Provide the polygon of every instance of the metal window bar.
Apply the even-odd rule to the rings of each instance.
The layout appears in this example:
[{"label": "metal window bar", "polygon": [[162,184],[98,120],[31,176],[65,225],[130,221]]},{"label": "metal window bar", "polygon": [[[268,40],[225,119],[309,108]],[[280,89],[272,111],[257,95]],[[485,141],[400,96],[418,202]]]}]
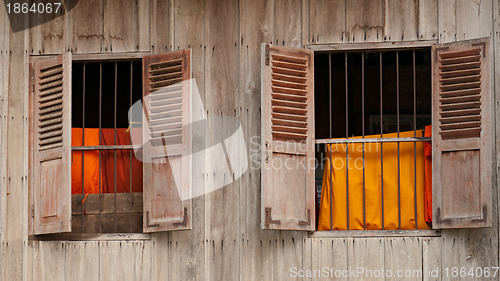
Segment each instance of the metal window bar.
[{"label": "metal window bar", "polygon": [[[86,86],[85,88],[86,80],[86,63],[84,63],[83,66],[83,73],[82,106],[82,146],[85,146],[85,100]],[[82,167],[82,193],[81,216],[82,232],[85,233],[85,208],[84,201],[83,201],[85,197],[85,182],[84,178],[85,172],[84,165],[85,153],[86,152],[82,151],[82,159],[81,163]]]},{"label": "metal window bar", "polygon": [[[344,53],[345,75],[345,84],[346,138],[332,139],[332,102],[333,98],[332,71],[332,57],[330,52],[328,57],[329,63],[328,67],[329,69],[329,139],[315,139],[316,145],[320,145],[345,144],[346,148],[346,217],[347,222],[346,227],[349,231],[349,144],[362,144],[363,176],[363,228],[366,229],[366,215],[365,164],[365,143],[380,143],[381,153],[381,182],[382,224],[381,228],[385,229],[384,213],[385,215],[383,177],[384,179],[383,164],[383,143],[397,143],[398,179],[398,229],[401,229],[401,187],[400,154],[400,143],[404,143],[413,142],[414,146],[414,203],[415,229],[418,229],[417,216],[418,210],[417,203],[417,185],[416,148],[417,142],[426,142],[431,141],[431,137],[417,137],[416,131],[417,126],[416,119],[417,108],[416,99],[416,66],[415,51],[414,49],[412,54],[413,90],[413,125],[414,137],[400,137],[400,97],[399,51],[396,51],[396,103],[397,127],[396,138],[384,138],[383,123],[383,53],[379,51],[379,82],[380,86],[379,90],[380,102],[380,138],[365,138],[365,52],[362,53],[362,84],[361,88],[362,102],[362,138],[353,139],[349,139],[349,107],[348,70],[348,54]],[[330,174],[330,229],[333,229],[333,186],[332,179],[333,175],[332,152],[330,148],[329,152]]]}]

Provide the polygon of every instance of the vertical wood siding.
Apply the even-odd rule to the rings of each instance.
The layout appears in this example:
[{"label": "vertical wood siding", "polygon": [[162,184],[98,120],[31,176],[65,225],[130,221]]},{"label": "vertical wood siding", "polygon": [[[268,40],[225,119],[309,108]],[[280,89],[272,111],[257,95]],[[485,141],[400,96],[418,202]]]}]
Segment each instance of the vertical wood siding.
[{"label": "vertical wood siding", "polygon": [[[238,180],[219,190],[193,199],[193,229],[185,232],[153,234],[150,241],[96,241],[68,242],[28,241],[27,234],[27,165],[28,55],[55,54],[69,50],[77,54],[146,51],[157,53],[191,47],[193,54],[193,71],[205,109],[197,114],[234,116],[241,121],[248,150],[260,155],[258,148],[260,132],[260,43],[302,47],[309,43],[350,43],[438,39],[442,43],[493,35],[496,50],[500,39],[499,0],[425,0],[405,1],[383,0],[222,0],[163,0],[133,1],[129,6],[122,1],[100,0],[82,0],[64,16],[24,31],[12,33],[4,6],[0,7],[0,107],[0,140],[1,144],[0,181],[1,238],[0,251],[0,280],[288,280],[290,267],[314,269],[325,266],[343,269],[355,266],[391,268],[424,269],[424,280],[436,280],[425,275],[429,269],[456,266],[498,266],[498,200],[494,201],[494,227],[490,229],[442,231],[442,237],[384,238],[308,238],[304,232],[284,231],[264,231],[260,229],[260,158],[249,158],[249,170]],[[203,188],[215,180],[228,175],[217,169],[215,156],[207,153],[194,165],[193,185]],[[495,84],[500,86],[500,54],[495,53]],[[201,148],[210,142],[210,135],[200,134],[193,144]],[[497,125],[497,143],[500,135]]]}]

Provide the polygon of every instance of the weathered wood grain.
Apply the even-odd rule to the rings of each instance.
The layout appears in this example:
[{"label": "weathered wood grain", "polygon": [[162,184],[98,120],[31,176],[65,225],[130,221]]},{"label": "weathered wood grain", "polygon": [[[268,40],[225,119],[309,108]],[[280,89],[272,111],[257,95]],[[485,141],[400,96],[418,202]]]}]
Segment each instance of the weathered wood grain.
[{"label": "weathered wood grain", "polygon": [[104,242],[99,242],[99,259],[100,263],[99,268],[99,277],[101,281],[128,280],[146,281],[151,279],[150,263],[151,255],[151,243],[148,241],[106,241]]},{"label": "weathered wood grain", "polygon": [[139,24],[137,20],[138,6],[137,1],[125,5],[122,1],[116,0],[108,0],[104,2],[104,11],[103,15],[104,21],[104,31],[103,52],[122,52],[139,51],[139,42],[135,41],[138,39],[137,32],[139,29],[139,25],[143,25],[143,23]]},{"label": "weathered wood grain", "polygon": [[[371,280],[379,274],[381,269],[385,268],[385,238],[348,238],[347,243],[347,253],[348,267],[357,269],[361,268],[356,280]],[[367,269],[373,271],[368,273]]]},{"label": "weathered wood grain", "polygon": [[[385,238],[385,270],[393,273],[393,276],[386,276],[385,280],[422,280],[423,276],[422,267],[422,239],[417,237],[399,237],[395,238]],[[401,277],[398,277],[398,273],[402,273]]]},{"label": "weathered wood grain", "polygon": [[[199,280],[204,278],[205,274],[205,224],[205,212],[204,179],[203,171],[205,166],[204,159],[205,133],[193,130],[192,135],[193,150],[202,152],[192,155],[192,186],[193,190],[192,207],[193,212],[192,229],[188,231],[170,233],[168,244],[156,243],[157,247],[165,248],[169,247],[171,257],[182,256],[182,259],[170,258],[168,267],[171,280]],[[201,120],[206,115],[204,109],[196,102],[200,95],[204,95],[204,33],[204,1],[174,1],[172,5],[173,27],[172,42],[174,50],[185,49],[191,49],[191,62],[193,79],[192,104],[192,123]],[[165,259],[157,259],[157,264],[159,268],[165,263]],[[199,92],[195,90],[197,85]]]},{"label": "weathered wood grain", "polygon": [[345,42],[375,42],[384,40],[383,35],[384,24],[383,11],[383,0],[346,0],[346,38]]},{"label": "weathered wood grain", "polygon": [[302,0],[274,0],[275,5],[274,18],[274,37],[275,41],[273,42],[275,45],[288,46],[299,48],[302,46],[302,21],[301,23],[302,15]]},{"label": "weathered wood grain", "polygon": [[104,34],[103,31],[103,0],[87,0],[85,1],[79,1],[77,5],[70,11],[71,28],[72,36],[71,50],[75,53],[100,53],[103,49]]},{"label": "weathered wood grain", "polygon": [[419,0],[418,3],[419,4],[418,11],[419,18],[418,25],[418,36],[419,40],[432,40],[438,38],[438,0]]},{"label": "weathered wood grain", "polygon": [[416,40],[418,39],[419,17],[419,1],[384,0],[383,7],[384,11],[383,13],[385,26],[383,30],[384,41],[403,41]]},{"label": "weathered wood grain", "polygon": [[149,21],[150,29],[150,47],[152,54],[162,53],[172,49],[172,42],[170,42],[170,19],[172,14],[168,0],[151,0],[150,3]]},{"label": "weathered wood grain", "polygon": [[442,276],[441,272],[442,268],[442,237],[432,238],[428,237],[424,237],[422,240],[422,260],[423,280],[428,281],[435,281],[442,280]]},{"label": "weathered wood grain", "polygon": [[310,238],[309,240],[312,245],[311,252],[312,263],[310,269],[317,270],[317,269],[321,270],[321,274],[325,274],[323,269],[327,267],[327,277],[325,275],[321,275],[312,279],[313,280],[323,280],[326,278],[336,277],[336,271],[341,271],[348,270],[347,247],[347,238],[336,238],[332,239],[324,238]]},{"label": "weathered wood grain", "polygon": [[[214,149],[205,149],[205,186],[207,194],[205,196],[205,208],[206,266],[207,280],[238,280],[240,261],[233,257],[240,256],[240,246],[241,240],[239,236],[240,220],[239,222],[240,185],[239,181],[233,181],[233,175],[227,165],[227,159],[221,156],[221,151]],[[205,65],[205,103],[209,125],[213,116],[221,116],[236,117],[238,109],[238,48],[239,37],[238,22],[238,1],[226,0],[221,1],[209,0],[205,2],[205,40],[206,44]],[[216,128],[205,136],[207,143],[211,140],[220,138],[215,134],[228,133],[228,128]]]},{"label": "weathered wood grain", "polygon": [[461,41],[464,40],[486,37],[490,37],[493,33],[492,8],[492,0],[470,1],[472,0],[456,0],[456,20],[457,40]]},{"label": "weathered wood grain", "polygon": [[438,0],[438,25],[439,39],[439,43],[453,42],[457,40],[456,17],[456,0]]},{"label": "weathered wood grain", "polygon": [[36,280],[43,281],[64,281],[65,279],[66,265],[66,242],[56,241],[44,241],[38,243],[38,247],[34,248],[33,252],[35,256],[33,259],[33,276]]},{"label": "weathered wood grain", "polygon": [[99,242],[95,241],[79,241],[77,242],[66,242],[66,275],[66,280],[79,281],[84,281],[99,280]]},{"label": "weathered wood grain", "polygon": [[346,10],[346,6],[345,0],[310,0],[310,38],[308,43],[314,44],[333,43],[342,43],[345,39]]},{"label": "weathered wood grain", "polygon": [[241,272],[244,280],[273,280],[273,261],[272,240],[278,235],[274,232],[261,230],[260,221],[260,212],[261,208],[260,193],[260,104],[261,86],[260,79],[261,75],[260,62],[260,43],[273,43],[274,33],[274,0],[257,0],[255,1],[241,1],[239,12],[240,23],[239,70],[239,90],[240,118],[244,132],[249,159],[248,170],[242,175],[241,182],[240,221],[241,221],[240,232],[244,240],[243,245]]}]

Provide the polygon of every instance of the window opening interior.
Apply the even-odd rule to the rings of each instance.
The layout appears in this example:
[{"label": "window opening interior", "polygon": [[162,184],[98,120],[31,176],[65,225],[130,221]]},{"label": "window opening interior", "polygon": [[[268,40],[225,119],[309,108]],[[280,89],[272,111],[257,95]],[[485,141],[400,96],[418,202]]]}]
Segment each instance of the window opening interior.
[{"label": "window opening interior", "polygon": [[[426,184],[424,176],[424,140],[430,140],[424,137],[425,127],[431,124],[431,60],[430,48],[381,51],[373,50],[345,52],[315,53],[315,129],[317,166],[316,170],[318,230],[384,229],[426,229],[430,226],[423,219],[426,208],[424,204],[427,195],[422,188]],[[329,190],[322,202],[324,186]]]},{"label": "window opening interior", "polygon": [[[131,106],[142,98],[142,60],[121,61],[73,62],[72,69],[72,213],[72,233],[92,234],[105,233],[142,233],[142,163],[135,158],[131,140],[128,113]],[[141,128],[142,124],[132,124],[132,128]],[[141,120],[134,117],[134,121]]]}]

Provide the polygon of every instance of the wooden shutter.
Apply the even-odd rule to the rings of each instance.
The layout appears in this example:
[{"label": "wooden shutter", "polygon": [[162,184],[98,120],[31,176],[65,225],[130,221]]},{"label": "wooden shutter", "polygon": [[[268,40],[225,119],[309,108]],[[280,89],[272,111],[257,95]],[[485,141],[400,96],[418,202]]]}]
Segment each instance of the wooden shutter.
[{"label": "wooden shutter", "polygon": [[71,53],[35,61],[33,75],[34,79],[33,116],[33,130],[32,135],[34,144],[33,151],[33,179],[34,215],[33,222],[34,234],[41,234],[67,232],[71,232],[71,103]]},{"label": "wooden shutter", "polygon": [[314,202],[315,198],[314,159],[314,85],[313,81],[314,69],[314,55],[311,50],[299,49],[262,44],[262,93],[261,97],[262,119],[261,147],[262,157],[262,198],[261,225],[265,229],[300,230],[315,230],[315,215]]},{"label": "wooden shutter", "polygon": [[432,134],[433,158],[433,229],[447,228],[490,227],[492,222],[492,138],[494,134],[491,127],[492,118],[492,93],[490,81],[491,69],[491,60],[490,41],[484,40],[479,40],[437,45],[432,48],[433,82],[433,116],[432,120],[433,130]]},{"label": "wooden shutter", "polygon": [[146,117],[143,136],[145,141],[144,152],[145,156],[144,167],[144,232],[150,232],[191,229],[191,156],[191,131],[190,127],[191,113],[191,50],[183,50],[164,54],[143,57],[143,68],[144,82],[143,99]]}]

